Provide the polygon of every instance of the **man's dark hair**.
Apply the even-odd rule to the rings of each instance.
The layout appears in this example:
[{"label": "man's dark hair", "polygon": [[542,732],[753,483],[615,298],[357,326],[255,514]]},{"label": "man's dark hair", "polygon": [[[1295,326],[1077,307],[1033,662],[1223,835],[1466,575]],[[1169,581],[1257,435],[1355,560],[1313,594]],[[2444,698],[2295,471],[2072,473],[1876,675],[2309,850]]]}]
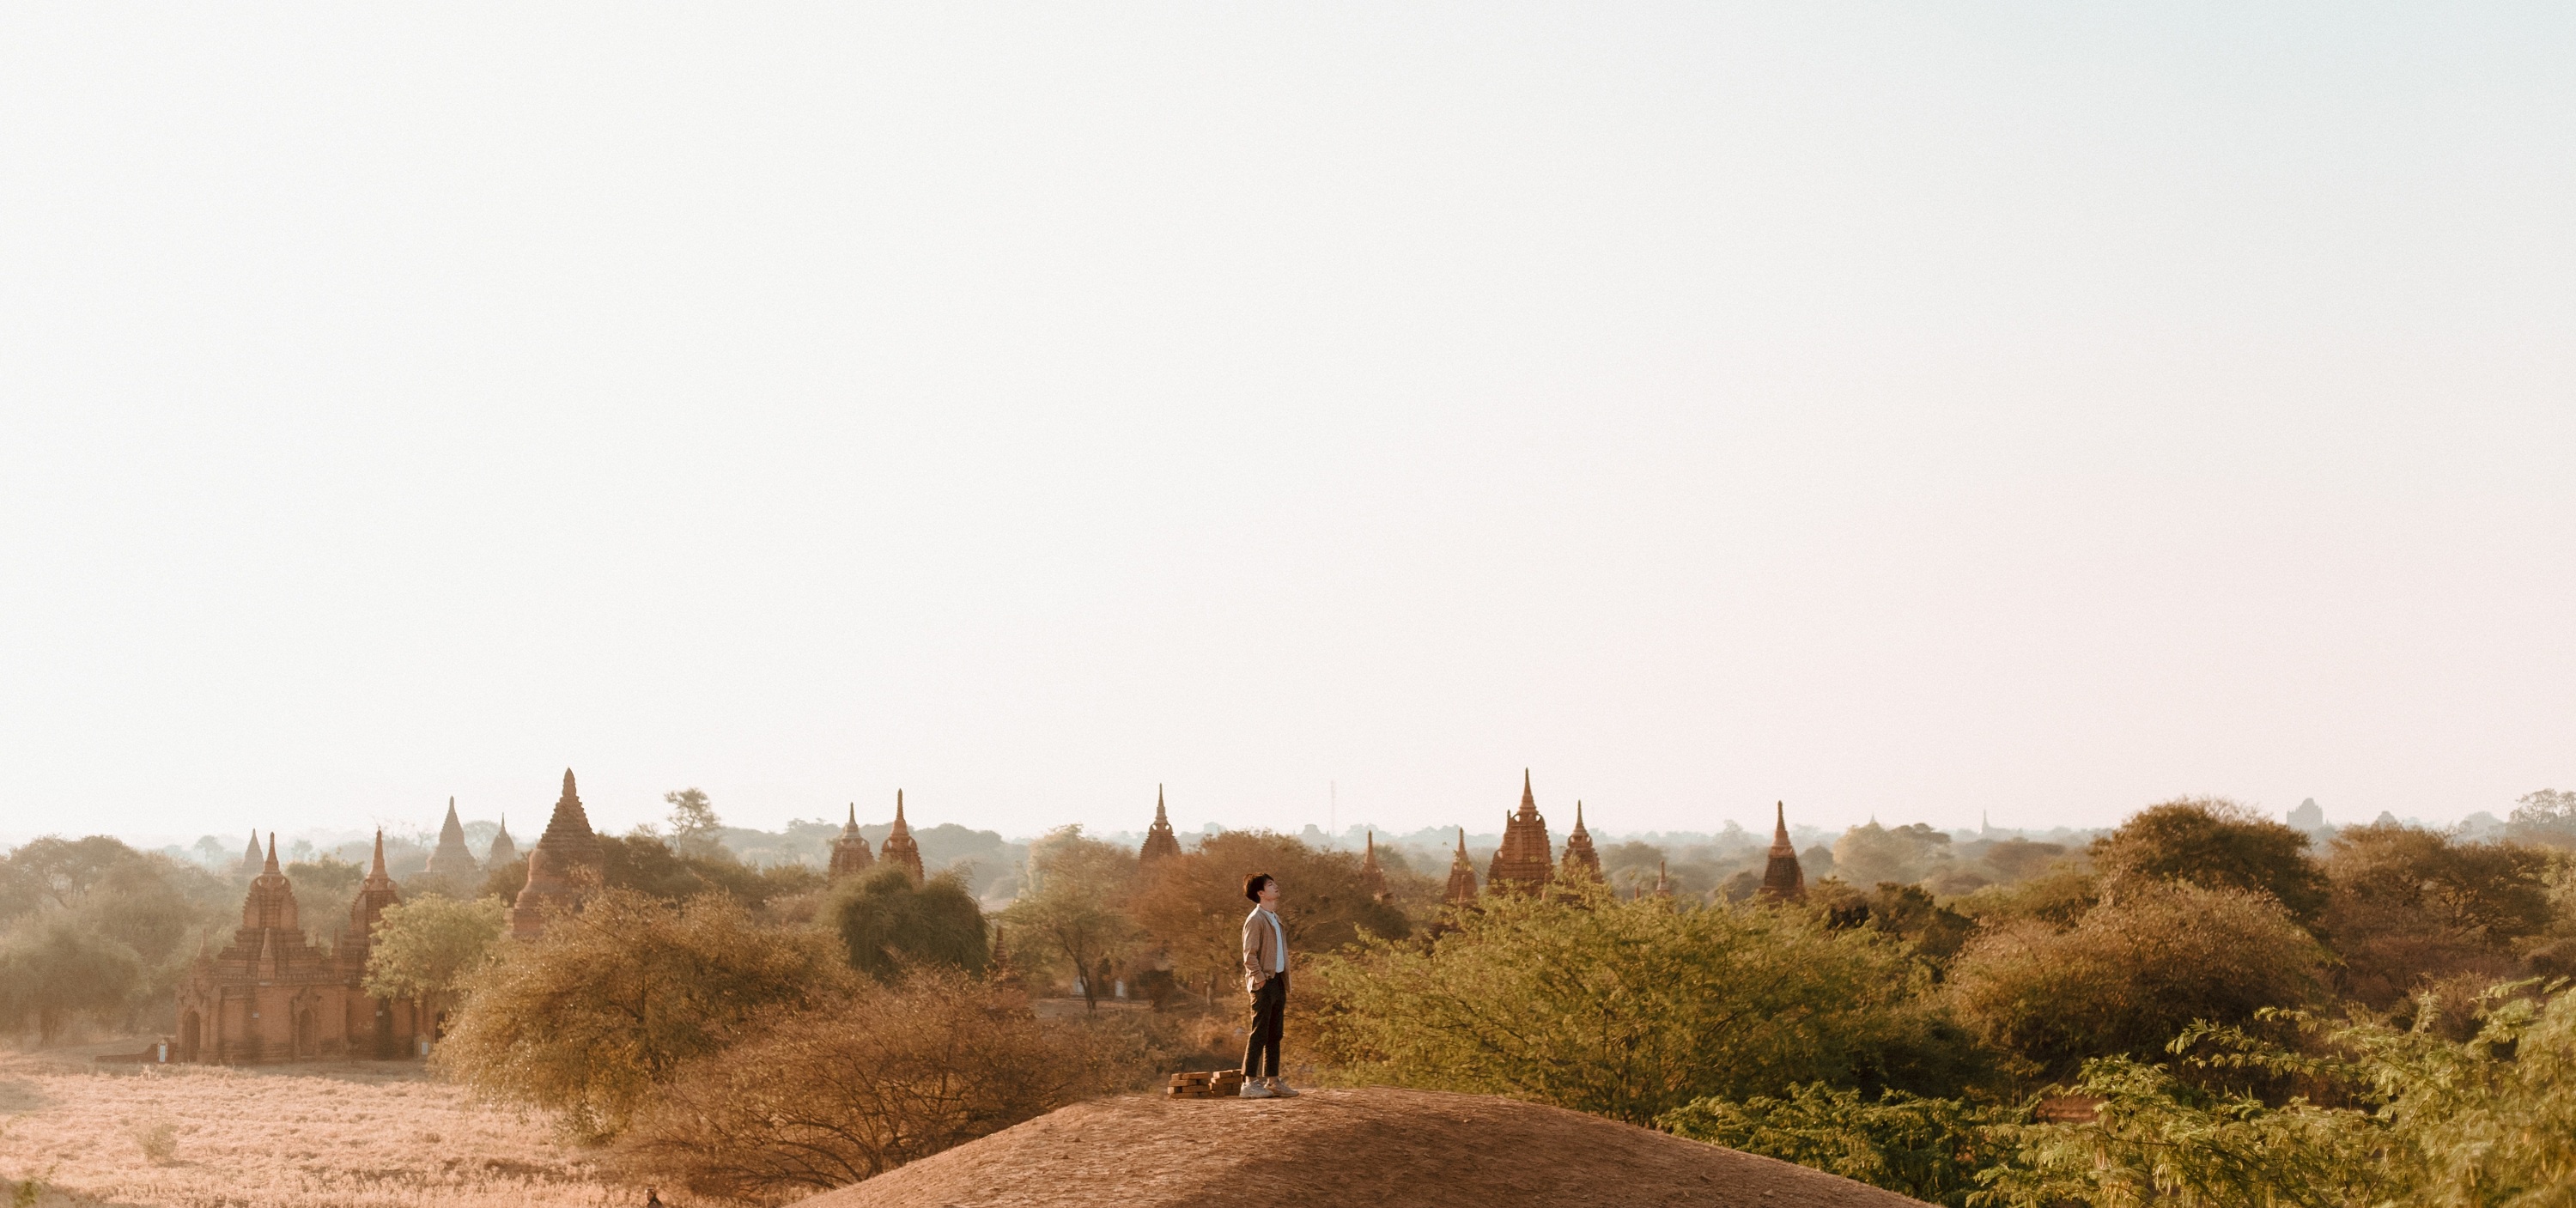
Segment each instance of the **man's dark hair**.
[{"label": "man's dark hair", "polygon": [[1276,879],[1266,872],[1248,875],[1244,884],[1244,893],[1247,899],[1257,903],[1264,888]]}]

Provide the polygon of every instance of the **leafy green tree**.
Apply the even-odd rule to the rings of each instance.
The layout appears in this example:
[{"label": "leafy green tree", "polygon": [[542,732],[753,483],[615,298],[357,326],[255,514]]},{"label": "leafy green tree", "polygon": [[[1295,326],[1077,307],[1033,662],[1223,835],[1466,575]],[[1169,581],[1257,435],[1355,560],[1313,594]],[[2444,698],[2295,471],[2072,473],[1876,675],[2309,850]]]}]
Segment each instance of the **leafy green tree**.
[{"label": "leafy green tree", "polygon": [[1915,1059],[1900,1055],[1932,1034],[1916,992],[1924,982],[1904,945],[1865,928],[1832,932],[1808,912],[1759,908],[1681,910],[1657,898],[1620,900],[1604,887],[1562,882],[1552,895],[1500,895],[1460,913],[1428,945],[1368,940],[1355,952],[1313,960],[1317,989],[1310,995],[1317,1050],[1358,1077],[1440,1089],[1512,1095],[1643,1124],[1696,1098],[1779,1094],[1800,1083],[1863,1084]]},{"label": "leafy green tree", "polygon": [[1994,1126],[2020,1121],[2025,1114],[2017,1109],[1976,1106],[1957,1099],[1927,1098],[1889,1089],[1873,1099],[1856,1090],[1813,1083],[1793,1088],[1785,1097],[1759,1096],[1740,1102],[1717,1098],[1700,1099],[1657,1117],[1656,1126],[1681,1136],[1807,1166],[1950,1208],[1964,1208],[1980,1185],[1977,1172],[1995,1160]]},{"label": "leafy green tree", "polygon": [[2031,919],[1983,928],[1950,966],[1948,983],[1961,1018],[1989,1044],[2022,1058],[2024,1074],[2054,1078],[2071,1077],[2087,1058],[2116,1054],[2149,1057],[2194,1020],[2246,1023],[2265,1007],[2302,1005],[2315,995],[2327,954],[2267,895],[2179,883],[2141,882],[2089,910],[2067,931]]},{"label": "leafy green tree", "polygon": [[2303,924],[2315,923],[2327,904],[2330,886],[2322,869],[2308,856],[2309,836],[2222,798],[2189,798],[2157,804],[2135,814],[2111,834],[2095,841],[2090,851],[2096,870],[2108,881],[2179,881],[2214,889],[2237,889],[2270,895]]},{"label": "leafy green tree", "polygon": [[574,1135],[601,1139],[620,1131],[638,1108],[687,1061],[721,1050],[764,1011],[809,1008],[839,995],[851,980],[846,962],[823,933],[763,926],[735,899],[709,893],[676,904],[611,887],[591,897],[581,910],[554,917],[540,940],[501,946],[502,956],[465,980],[463,1006],[433,1061],[439,1068],[480,1091],[554,1111]]},{"label": "leafy green tree", "polygon": [[1136,873],[1136,854],[1124,847],[1088,838],[1076,824],[1052,832],[1032,846],[1031,868],[1036,882],[1002,915],[1017,935],[1035,941],[1038,951],[1018,946],[1014,951],[1061,961],[1081,983],[1088,1010],[1096,1012],[1099,995],[1114,963],[1134,951],[1144,934],[1125,907]]},{"label": "leafy green tree", "polygon": [[462,901],[432,895],[388,906],[381,913],[368,955],[363,987],[373,997],[414,1001],[430,1016],[451,1008],[469,978],[489,960],[506,927],[507,907],[495,898]]},{"label": "leafy green tree", "polygon": [[40,1046],[50,1046],[67,1023],[82,1016],[106,1016],[121,1010],[146,979],[146,963],[127,945],[81,925],[66,912],[50,911],[21,920],[0,943],[0,1029],[23,1031],[33,1025]]},{"label": "leafy green tree", "polygon": [[982,974],[990,955],[982,909],[958,877],[944,874],[916,886],[907,870],[889,865],[845,885],[829,906],[830,916],[853,968],[883,983],[893,983],[910,969],[935,966]]},{"label": "leafy green tree", "polygon": [[2197,1025],[2168,1046],[2184,1066],[2250,1068],[2303,1084],[2317,1093],[2275,1105],[2244,1095],[2214,1095],[2176,1070],[2115,1057],[2089,1064],[2077,1089],[2102,1101],[2095,1122],[2002,1130],[2010,1141],[1979,1200],[1996,1208],[2033,1208],[2060,1203],[2300,1206],[2304,1208],[2375,1208],[2392,1204],[2493,1207],[2576,1203],[2576,1002],[2563,991],[2536,996],[2526,984],[2498,986],[2482,997],[2470,1039],[2453,1042],[2426,1021],[2405,1030],[2371,1019],[2335,1027],[2295,1011],[2276,1018],[2306,1039],[2292,1046],[2236,1028]]}]

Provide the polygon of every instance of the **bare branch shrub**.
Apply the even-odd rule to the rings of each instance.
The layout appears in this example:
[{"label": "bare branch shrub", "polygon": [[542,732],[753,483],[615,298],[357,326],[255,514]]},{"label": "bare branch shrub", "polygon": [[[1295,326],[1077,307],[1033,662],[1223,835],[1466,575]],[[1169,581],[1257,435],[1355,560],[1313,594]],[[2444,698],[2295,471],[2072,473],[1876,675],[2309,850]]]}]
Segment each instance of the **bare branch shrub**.
[{"label": "bare branch shrub", "polygon": [[834,1008],[777,1014],[765,1032],[687,1066],[637,1119],[620,1147],[640,1178],[659,1177],[711,1196],[774,1204],[861,1180],[1013,1125],[1090,1095],[1136,1088],[1152,1075],[1154,1053],[1143,1032],[1105,1021],[1040,1021],[1023,996],[943,968],[923,968],[893,987],[864,983]]}]

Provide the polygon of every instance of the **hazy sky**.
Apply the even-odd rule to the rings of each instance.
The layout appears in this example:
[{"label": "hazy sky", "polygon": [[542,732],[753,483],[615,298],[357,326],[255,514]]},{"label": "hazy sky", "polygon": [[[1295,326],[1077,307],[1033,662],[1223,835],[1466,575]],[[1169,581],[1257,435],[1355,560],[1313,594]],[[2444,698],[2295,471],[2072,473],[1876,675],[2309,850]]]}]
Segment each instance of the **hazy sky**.
[{"label": "hazy sky", "polygon": [[1560,830],[1578,796],[1603,830],[1763,826],[1776,798],[1800,820],[2089,825],[2179,792],[2446,819],[2576,780],[2576,11],[2565,5],[1299,5],[8,7],[0,17],[0,828],[170,835],[434,822],[446,799],[532,835],[569,764],[603,827],[658,817],[663,790],[702,785],[730,821],[766,826],[843,807],[1029,833],[1066,821],[1137,828],[1162,781],[1183,827],[1321,824],[1335,783],[1341,823],[1496,825],[1527,767]]}]

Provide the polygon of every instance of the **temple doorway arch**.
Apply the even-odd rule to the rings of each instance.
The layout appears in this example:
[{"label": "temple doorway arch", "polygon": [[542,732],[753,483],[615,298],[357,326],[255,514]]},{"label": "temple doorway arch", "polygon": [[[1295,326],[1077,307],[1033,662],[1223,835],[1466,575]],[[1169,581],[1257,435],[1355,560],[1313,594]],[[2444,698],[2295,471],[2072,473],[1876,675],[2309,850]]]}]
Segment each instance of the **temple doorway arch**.
[{"label": "temple doorway arch", "polygon": [[202,1026],[200,1014],[192,1009],[183,1013],[180,1021],[178,1041],[179,1061],[192,1063],[198,1061]]},{"label": "temple doorway arch", "polygon": [[304,1058],[316,1055],[316,1028],[314,1014],[309,1006],[298,1010],[294,1018],[293,1039],[293,1057]]}]

